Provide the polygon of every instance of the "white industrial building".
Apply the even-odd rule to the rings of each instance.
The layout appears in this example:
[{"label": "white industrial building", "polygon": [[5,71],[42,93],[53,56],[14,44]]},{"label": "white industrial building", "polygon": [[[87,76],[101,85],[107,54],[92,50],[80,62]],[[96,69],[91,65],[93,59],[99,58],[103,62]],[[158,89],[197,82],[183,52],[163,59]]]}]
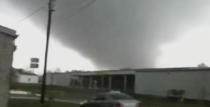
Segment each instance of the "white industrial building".
[{"label": "white industrial building", "polygon": [[31,84],[38,84],[39,82],[39,77],[36,75],[20,74],[22,75],[19,75],[17,81],[18,83]]},{"label": "white industrial building", "polygon": [[[94,89],[111,90],[119,90],[136,94],[141,95],[158,96],[163,97],[167,97],[172,96],[171,92],[176,91],[182,92],[182,97],[184,98],[191,99],[206,100],[210,101],[210,68],[207,67],[203,68],[196,67],[192,68],[158,68],[144,69],[110,70],[100,71],[84,72],[80,72],[54,73],[50,74],[54,76],[53,85],[69,87],[73,87],[71,84],[73,78],[78,81],[77,87],[83,88],[87,89],[87,88],[91,89],[96,88]],[[48,75],[48,84],[53,81],[50,81],[50,75]]]},{"label": "white industrial building", "polygon": [[138,94],[161,96],[166,97],[168,93],[169,90],[175,89],[180,90],[184,90],[185,92],[183,96],[185,98],[191,99],[208,100],[210,101],[210,68],[167,68],[163,69],[145,69],[137,70],[135,76],[135,93]]},{"label": "white industrial building", "polygon": [[16,31],[13,30],[2,26],[0,24],[0,86],[0,103],[1,107],[7,107],[8,98],[9,86],[9,76],[10,68],[12,67],[13,53],[15,50],[14,40],[17,38]]},{"label": "white industrial building", "polygon": [[30,84],[38,84],[39,82],[39,76],[34,73],[30,71],[26,71],[22,69],[16,69],[14,68],[12,69],[11,70],[10,80],[12,84],[15,83],[13,84],[17,83]]},{"label": "white industrial building", "polygon": [[35,74],[30,72],[19,72],[16,74],[17,78],[17,83],[31,84],[38,84],[39,83],[39,79],[38,75]]}]

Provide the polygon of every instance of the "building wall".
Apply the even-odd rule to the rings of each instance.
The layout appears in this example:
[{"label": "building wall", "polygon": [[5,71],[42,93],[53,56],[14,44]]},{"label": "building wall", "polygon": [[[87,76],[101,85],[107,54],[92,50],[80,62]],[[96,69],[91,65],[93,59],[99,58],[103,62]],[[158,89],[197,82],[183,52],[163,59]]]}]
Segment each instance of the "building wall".
[{"label": "building wall", "polygon": [[140,94],[152,95],[159,96],[167,96],[167,91],[171,89],[179,89],[185,90],[185,94],[184,96],[185,98],[196,99],[203,99],[210,100],[210,93],[209,95],[210,89],[210,80],[207,76],[210,72],[206,71],[181,71],[175,72],[177,71],[167,72],[162,72],[156,71],[158,72],[153,71],[155,72],[136,72],[135,83],[135,93]]},{"label": "building wall", "polygon": [[[1,84],[0,89],[0,103],[1,107],[6,107],[7,105],[8,97],[9,81],[8,79],[9,73],[12,63],[14,47],[13,40],[15,39],[2,33],[0,33],[0,86]],[[0,30],[1,32],[1,28]]]},{"label": "building wall", "polygon": [[207,80],[206,84],[205,82],[206,86],[205,84],[206,88],[206,99],[209,100],[210,100],[210,73],[208,73],[204,76],[207,76],[205,77]]},{"label": "building wall", "polygon": [[22,83],[31,84],[38,84],[39,80],[39,77],[34,75],[26,75],[20,74],[22,75],[18,75],[18,83]]},{"label": "building wall", "polygon": [[69,83],[70,79],[68,74],[62,73],[49,73],[47,74],[46,83],[48,85],[63,86],[69,86]]},{"label": "building wall", "polygon": [[74,87],[79,87],[81,85],[81,81],[83,81],[77,76],[72,75],[68,73],[47,73],[46,84],[49,85],[59,86],[66,87],[72,87],[76,88]]}]

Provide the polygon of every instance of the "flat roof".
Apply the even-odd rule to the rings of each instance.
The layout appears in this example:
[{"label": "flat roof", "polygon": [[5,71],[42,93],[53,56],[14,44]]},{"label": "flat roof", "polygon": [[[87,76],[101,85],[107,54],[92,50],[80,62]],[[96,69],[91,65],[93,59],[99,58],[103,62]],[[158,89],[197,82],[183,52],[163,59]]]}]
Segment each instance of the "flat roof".
[{"label": "flat roof", "polygon": [[85,76],[92,75],[90,76],[95,75],[130,75],[135,74],[135,71],[133,70],[106,70],[102,71],[93,71],[79,72],[67,72],[72,75],[78,75]]},{"label": "flat roof", "polygon": [[14,38],[17,38],[16,31],[14,30],[0,25],[0,33],[1,33]]},{"label": "flat roof", "polygon": [[201,68],[197,67],[184,67],[180,68],[150,68],[134,69],[128,69],[112,70],[105,70],[89,71],[82,71],[68,72],[69,74],[74,75],[88,76],[89,75],[124,75],[135,74],[135,72],[188,72],[195,71],[193,72],[204,71],[209,71],[210,73],[210,67],[205,67]]},{"label": "flat roof", "polygon": [[147,68],[139,69],[135,69],[136,72],[181,72],[196,71],[210,71],[210,67],[202,67],[204,68],[198,67],[184,67],[180,68]]},{"label": "flat roof", "polygon": [[50,75],[51,73],[54,74],[69,75],[76,76],[89,76],[106,75],[133,75],[137,72],[149,72],[147,73],[152,72],[189,72],[194,71],[192,72],[197,72],[201,71],[210,72],[210,67],[201,68],[197,67],[183,67],[181,68],[150,68],[134,69],[128,69],[112,70],[105,70],[89,71],[80,71],[64,72],[48,72]]},{"label": "flat roof", "polygon": [[13,73],[18,73],[24,75],[29,75],[38,76],[36,74],[30,71],[26,71],[23,69],[18,69],[14,68],[12,69]]}]

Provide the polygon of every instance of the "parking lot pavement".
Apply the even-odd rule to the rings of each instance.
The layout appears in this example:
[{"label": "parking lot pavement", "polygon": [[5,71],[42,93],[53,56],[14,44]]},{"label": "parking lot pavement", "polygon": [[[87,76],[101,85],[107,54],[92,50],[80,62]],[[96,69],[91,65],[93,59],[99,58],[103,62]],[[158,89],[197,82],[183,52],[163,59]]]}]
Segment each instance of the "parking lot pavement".
[{"label": "parking lot pavement", "polygon": [[[78,99],[74,100],[75,99],[62,99],[54,98],[53,101],[59,102],[63,102],[77,104],[81,104],[79,103],[83,100]],[[10,96],[10,99],[24,99],[35,100],[39,100],[40,98],[41,97],[37,97],[33,96],[35,97],[29,96]],[[49,101],[49,100],[47,97],[45,100]]]}]

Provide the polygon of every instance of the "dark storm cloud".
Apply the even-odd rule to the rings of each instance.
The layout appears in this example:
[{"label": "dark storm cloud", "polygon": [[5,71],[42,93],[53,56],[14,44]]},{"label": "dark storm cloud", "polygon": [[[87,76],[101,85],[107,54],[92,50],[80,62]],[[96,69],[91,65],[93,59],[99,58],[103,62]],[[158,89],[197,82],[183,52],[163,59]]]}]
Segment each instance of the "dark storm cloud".
[{"label": "dark storm cloud", "polygon": [[[184,31],[189,28],[197,25],[204,16],[202,12],[208,4],[208,0],[95,0],[56,0],[56,10],[53,16],[53,27],[52,32],[55,38],[62,42],[66,47],[72,48],[82,54],[82,55],[91,59],[98,68],[106,68],[106,69],[134,67],[134,68],[145,67],[154,67],[156,59],[159,55],[159,46],[164,43],[169,42],[177,38],[179,33]],[[34,1],[36,0],[23,0],[14,2],[11,0],[11,3],[26,14],[30,14],[29,7],[38,7],[47,2],[46,0]],[[43,29],[45,29],[46,19],[46,11],[42,11],[40,14],[35,16],[32,20],[38,26]]]}]

